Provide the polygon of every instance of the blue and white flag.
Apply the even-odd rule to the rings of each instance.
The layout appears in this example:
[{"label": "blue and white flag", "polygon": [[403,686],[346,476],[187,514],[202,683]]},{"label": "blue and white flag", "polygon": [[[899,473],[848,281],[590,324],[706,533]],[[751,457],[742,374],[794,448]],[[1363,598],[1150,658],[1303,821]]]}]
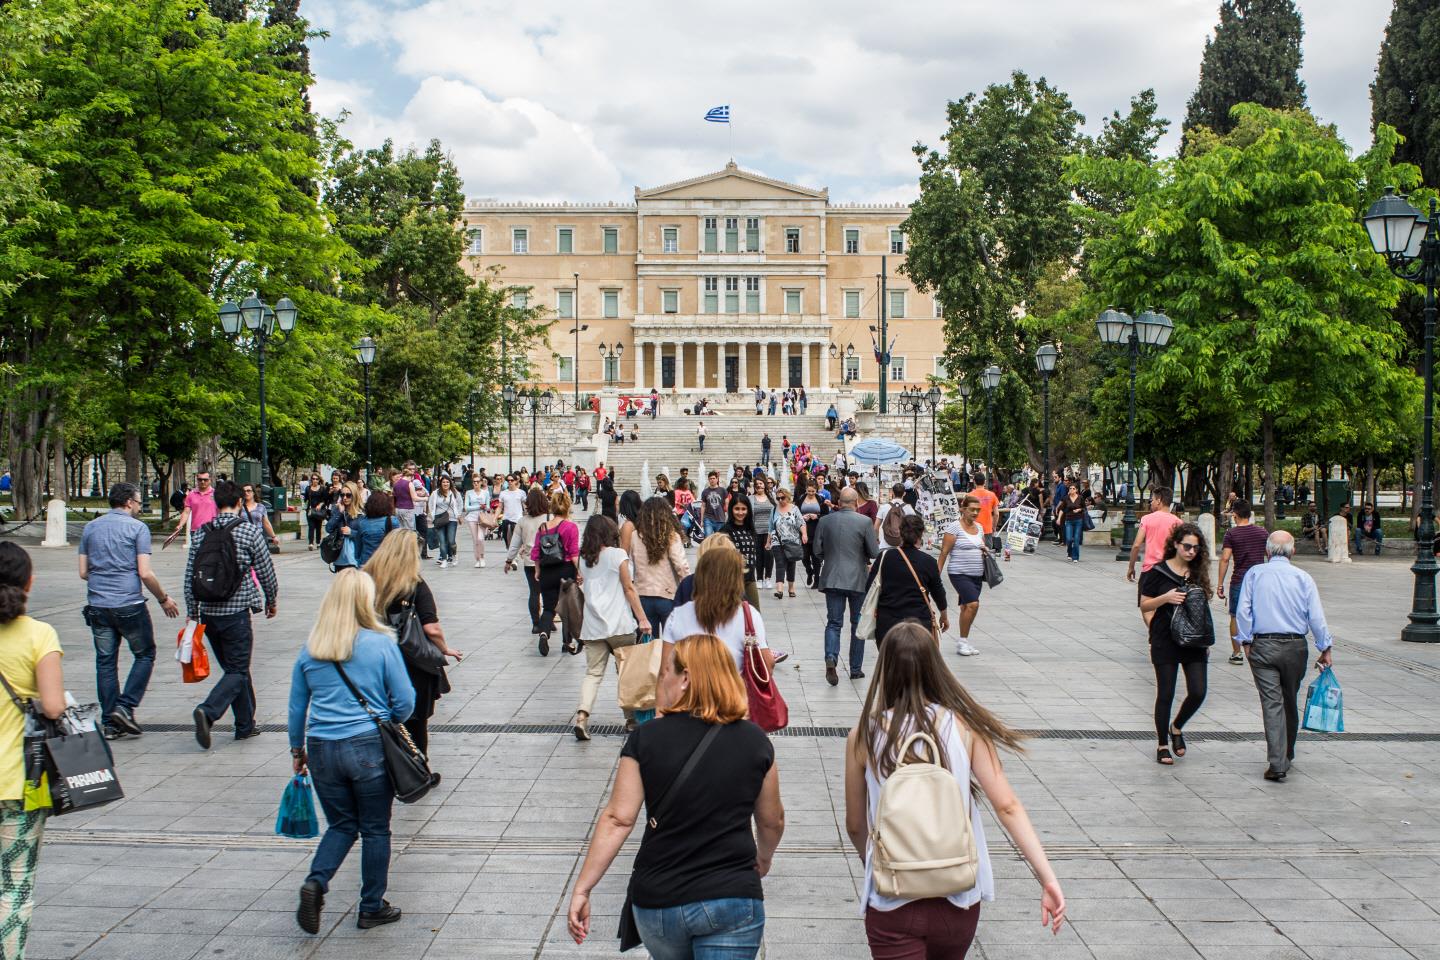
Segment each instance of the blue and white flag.
[{"label": "blue and white flag", "polygon": [[712,108],[708,111],[704,118],[706,122],[726,123],[730,122],[730,105],[723,105]]}]

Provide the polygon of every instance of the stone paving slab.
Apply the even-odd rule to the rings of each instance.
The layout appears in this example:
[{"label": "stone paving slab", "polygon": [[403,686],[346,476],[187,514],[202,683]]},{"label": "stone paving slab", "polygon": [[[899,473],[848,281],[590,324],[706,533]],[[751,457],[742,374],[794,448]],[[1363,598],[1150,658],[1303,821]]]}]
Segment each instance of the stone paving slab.
[{"label": "stone paving slab", "polygon": [[[1056,939],[1039,930],[1037,886],[990,821],[998,899],[984,908],[975,957],[1120,958],[1440,958],[1440,914],[1429,906],[1440,870],[1440,826],[1431,814],[1437,802],[1440,651],[1397,641],[1411,593],[1407,563],[1389,557],[1334,567],[1307,556],[1338,638],[1336,670],[1346,691],[1348,737],[1302,737],[1295,770],[1286,785],[1265,784],[1257,700],[1247,669],[1212,660],[1208,701],[1195,721],[1190,754],[1170,769],[1155,764],[1146,739],[1154,687],[1144,636],[1121,565],[1096,549],[1075,567],[1048,548],[1007,564],[1005,585],[986,595],[972,638],[982,656],[946,659],[976,696],[1017,727],[1046,731],[1006,766],[1065,884],[1072,924]],[[591,826],[606,797],[622,740],[604,735],[585,745],[557,733],[503,732],[517,725],[562,725],[573,710],[584,662],[535,654],[523,608],[524,582],[492,566],[427,569],[450,641],[471,655],[450,674],[455,690],[438,704],[435,726],[486,724],[485,732],[435,732],[431,752],[445,782],[419,804],[396,807],[390,895],[407,916],[392,928],[355,929],[358,854],[336,876],[320,937],[304,937],[293,924],[294,897],[315,844],[273,837],[274,811],[289,772],[285,738],[276,732],[236,744],[217,726],[216,747],[204,755],[188,733],[188,715],[207,685],[182,685],[167,652],[178,623],[157,618],[161,658],[139,717],[153,732],[115,744],[126,800],[101,810],[52,819],[41,862],[30,958],[362,958],[615,957],[614,929],[634,840],[596,891],[594,937],[581,948],[567,940],[563,913]],[[837,735],[775,737],[788,829],[767,884],[767,957],[836,960],[868,956],[858,906],[861,871],[843,832],[843,738]],[[795,600],[761,599],[771,643],[794,654],[779,674],[796,727],[849,728],[857,714],[866,682],[823,683],[823,597],[803,589]],[[330,577],[313,554],[288,541],[281,559],[281,617],[256,623],[255,678],[262,722],[283,726],[289,671]],[[73,552],[36,549],[37,582],[30,609],[61,631],[68,685],[84,700],[93,696],[93,661]],[[184,556],[174,548],[155,557],[165,587],[177,592]],[[601,689],[596,723],[618,723],[612,676]]]}]

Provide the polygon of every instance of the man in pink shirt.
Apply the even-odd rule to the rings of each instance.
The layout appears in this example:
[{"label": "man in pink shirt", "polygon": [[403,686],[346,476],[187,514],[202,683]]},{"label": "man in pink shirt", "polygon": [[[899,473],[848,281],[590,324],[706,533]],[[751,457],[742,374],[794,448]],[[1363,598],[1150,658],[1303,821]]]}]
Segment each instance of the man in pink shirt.
[{"label": "man in pink shirt", "polygon": [[[1172,490],[1167,487],[1158,487],[1153,490],[1150,511],[1140,518],[1138,532],[1132,546],[1126,576],[1129,581],[1136,581],[1136,564],[1143,548],[1143,560],[1140,571],[1142,575],[1163,559],[1167,541],[1172,530],[1184,521],[1171,512]],[[1151,615],[1141,614],[1148,626]],[[1137,607],[1139,602],[1137,590]]]},{"label": "man in pink shirt", "polygon": [[183,511],[177,525],[177,530],[188,528],[193,532],[216,518],[218,512],[211,483],[211,477],[208,470],[201,470],[197,475],[196,482],[197,486],[185,494]]}]

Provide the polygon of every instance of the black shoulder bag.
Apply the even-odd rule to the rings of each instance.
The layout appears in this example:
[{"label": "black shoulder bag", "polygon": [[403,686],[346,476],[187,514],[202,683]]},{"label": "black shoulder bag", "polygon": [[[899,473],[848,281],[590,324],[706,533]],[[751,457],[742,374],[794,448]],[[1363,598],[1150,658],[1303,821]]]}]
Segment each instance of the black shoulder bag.
[{"label": "black shoulder bag", "polygon": [[371,707],[355,685],[349,679],[340,663],[334,661],[334,666],[347,687],[375,723],[380,735],[386,769],[397,799],[403,803],[415,803],[440,782],[440,775],[430,771],[426,756],[417,748],[403,724],[392,719],[382,717]]},{"label": "black shoulder bag", "polygon": [[[1215,643],[1213,622],[1207,597],[1203,588],[1182,580],[1176,587],[1186,593],[1185,601],[1174,608],[1170,626],[1171,639],[1181,648],[1208,648]],[[1165,572],[1174,580],[1173,572],[1166,567]]]},{"label": "black shoulder bag", "polygon": [[[723,725],[713,724],[695,747],[684,765],[657,802],[653,811],[647,811],[647,823],[651,830],[658,830],[662,820],[670,811],[680,787],[684,784],[717,736]],[[633,916],[633,875],[627,887],[627,895],[622,907],[617,934],[620,941],[620,951],[625,952],[643,943]]]},{"label": "black shoulder bag", "polygon": [[446,657],[425,633],[415,603],[416,593],[412,592],[402,611],[391,620],[391,625],[396,631],[398,644],[405,660],[414,667],[432,675],[440,675],[447,663]]}]

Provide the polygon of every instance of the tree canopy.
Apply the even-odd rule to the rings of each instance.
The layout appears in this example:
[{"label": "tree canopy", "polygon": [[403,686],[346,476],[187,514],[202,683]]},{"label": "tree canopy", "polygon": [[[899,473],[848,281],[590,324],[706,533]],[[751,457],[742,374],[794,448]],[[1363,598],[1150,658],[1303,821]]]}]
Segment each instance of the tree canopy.
[{"label": "tree canopy", "polygon": [[1293,0],[1222,0],[1215,35],[1206,40],[1197,87],[1189,102],[1184,127],[1187,144],[1193,131],[1203,126],[1219,134],[1227,134],[1237,123],[1230,110],[1239,103],[1253,103],[1281,110],[1305,106],[1305,87],[1299,76],[1303,24]]},{"label": "tree canopy", "polygon": [[1440,0],[1395,0],[1379,55],[1376,76],[1370,87],[1372,110],[1372,133],[1384,124],[1394,128],[1404,139],[1396,149],[1396,160],[1419,166],[1426,184],[1440,185]]}]

